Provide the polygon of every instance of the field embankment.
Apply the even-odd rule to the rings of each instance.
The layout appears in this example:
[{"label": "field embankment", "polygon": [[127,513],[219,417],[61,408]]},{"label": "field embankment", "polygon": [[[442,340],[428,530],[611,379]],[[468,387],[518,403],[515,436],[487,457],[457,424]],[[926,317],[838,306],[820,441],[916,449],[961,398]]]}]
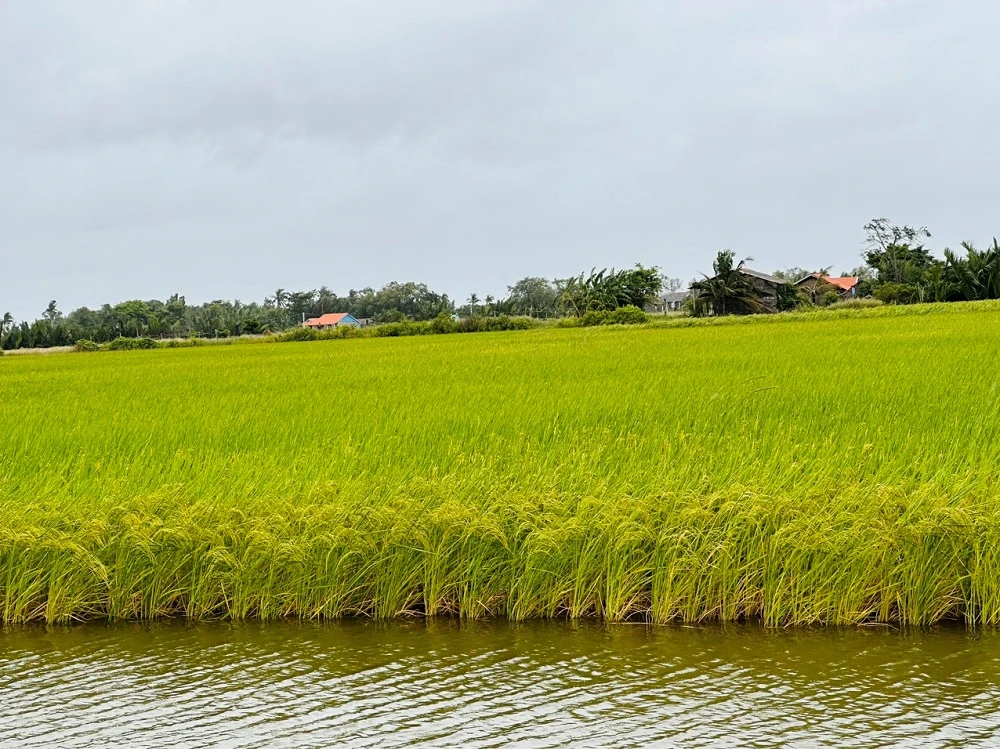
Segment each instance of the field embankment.
[{"label": "field embankment", "polygon": [[1000,622],[1000,305],[987,303],[898,312],[880,309],[733,324],[521,332],[119,352],[90,356],[15,357],[0,359],[0,615],[3,621],[186,616],[275,617],[395,616],[408,612],[512,617],[583,616],[660,621],[760,617],[770,624],[896,622],[923,624],[954,617],[975,624]]}]

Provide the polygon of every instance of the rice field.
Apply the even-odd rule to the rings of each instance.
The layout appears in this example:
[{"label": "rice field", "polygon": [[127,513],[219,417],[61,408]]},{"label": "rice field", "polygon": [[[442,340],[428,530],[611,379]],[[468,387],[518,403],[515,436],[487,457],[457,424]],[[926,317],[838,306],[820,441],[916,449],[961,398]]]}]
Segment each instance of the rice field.
[{"label": "rice field", "polygon": [[352,616],[581,617],[659,622],[759,618],[768,625],[886,622],[921,625],[956,618],[971,626],[1000,624],[1000,304],[975,303],[644,327],[577,329],[0,358],[0,619],[5,622],[148,618],[167,616],[251,618]]}]

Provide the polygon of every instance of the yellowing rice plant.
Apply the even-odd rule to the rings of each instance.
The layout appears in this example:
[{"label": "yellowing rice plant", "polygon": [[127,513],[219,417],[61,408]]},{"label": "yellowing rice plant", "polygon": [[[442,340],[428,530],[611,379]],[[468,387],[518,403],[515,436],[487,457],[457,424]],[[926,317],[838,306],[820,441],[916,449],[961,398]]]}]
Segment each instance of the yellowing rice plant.
[{"label": "yellowing rice plant", "polygon": [[0,366],[0,618],[6,622],[96,618],[460,615],[466,617],[596,617],[664,622],[759,617],[769,624],[892,622],[924,624],[955,617],[972,625],[1000,623],[1000,304],[985,303],[871,310],[660,328],[560,330],[1,358]]}]

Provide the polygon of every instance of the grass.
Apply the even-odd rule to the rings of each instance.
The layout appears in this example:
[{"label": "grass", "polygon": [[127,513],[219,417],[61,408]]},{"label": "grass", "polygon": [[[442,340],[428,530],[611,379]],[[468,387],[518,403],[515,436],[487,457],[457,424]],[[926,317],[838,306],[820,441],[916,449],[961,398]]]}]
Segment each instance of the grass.
[{"label": "grass", "polygon": [[924,624],[955,617],[973,626],[1000,624],[1000,377],[1000,303],[850,310],[741,320],[670,320],[648,326],[292,343],[0,359],[0,620],[8,622],[171,616],[247,618],[430,615],[641,619],[658,622],[762,618],[768,625],[880,622]]}]

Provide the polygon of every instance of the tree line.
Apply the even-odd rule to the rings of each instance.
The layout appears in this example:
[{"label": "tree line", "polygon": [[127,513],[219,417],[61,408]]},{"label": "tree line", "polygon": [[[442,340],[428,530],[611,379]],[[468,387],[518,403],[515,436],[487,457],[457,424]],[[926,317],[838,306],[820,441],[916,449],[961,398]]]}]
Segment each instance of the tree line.
[{"label": "tree line", "polygon": [[[461,304],[419,282],[391,282],[378,289],[351,290],[342,297],[325,286],[306,291],[290,291],[280,288],[261,302],[216,300],[196,305],[187,303],[185,297],[177,293],[165,300],[131,300],[94,309],[82,307],[64,315],[53,300],[35,321],[15,321],[9,312],[0,317],[0,349],[64,346],[85,339],[100,343],[123,337],[223,337],[283,331],[326,312],[343,312],[379,323],[432,320],[444,314],[465,317],[486,316],[575,317],[633,306],[642,309],[664,290],[675,291],[686,286],[679,279],[664,277],[659,268],[639,266],[620,270],[596,270],[563,279],[527,277],[508,287],[505,298],[472,294]],[[932,237],[927,228],[896,224],[880,217],[865,224],[864,264],[843,275],[860,277],[856,295],[892,304],[1000,299],[1000,244],[995,240],[983,250],[963,241],[958,252],[945,247],[939,260],[925,244]],[[712,273],[687,285],[691,292],[688,310],[691,314],[748,314],[771,311],[761,300],[761,294],[743,273],[731,250],[717,255]],[[773,273],[790,284],[777,290],[777,312],[807,305],[828,305],[842,299],[833,286],[821,284],[808,296],[791,285],[811,272],[797,266]],[[826,277],[830,268],[820,268],[813,272]]]},{"label": "tree line", "polygon": [[[972,242],[962,242],[960,252],[945,247],[939,260],[925,244],[932,236],[927,228],[894,224],[885,218],[877,218],[864,225],[865,239],[862,256],[864,263],[841,276],[859,278],[854,296],[890,304],[906,304],[929,302],[978,301],[1000,298],[1000,245],[995,237],[992,244],[981,251]],[[773,276],[786,283],[775,288],[775,300],[765,300],[763,292],[743,270],[752,257],[737,262],[733,250],[723,250],[714,260],[712,274],[691,282],[689,312],[694,315],[747,314],[790,310],[806,306],[825,306],[843,302],[843,296],[834,284],[821,280],[829,277],[829,267],[812,271],[799,267],[774,271]],[[797,282],[813,274],[821,278],[809,291],[795,287]]]},{"label": "tree line", "polygon": [[958,252],[945,247],[942,259],[936,258],[923,241],[932,237],[926,227],[894,226],[885,218],[874,220],[865,226],[867,239],[864,257],[867,266],[872,271],[864,281],[863,292],[889,303],[972,301],[1000,298],[1000,245],[994,237],[992,245],[980,250],[971,242],[963,241]]},{"label": "tree line", "polygon": [[925,243],[933,236],[925,226],[895,225],[885,218],[876,218],[864,225],[865,239],[862,257],[865,263],[847,274],[861,278],[858,294],[892,304],[906,304],[924,302],[978,301],[1000,298],[1000,245],[994,237],[991,245],[980,251],[973,242],[963,241],[958,251],[945,247],[939,259]]},{"label": "tree line", "polygon": [[541,318],[581,314],[590,310],[611,310],[626,305],[644,306],[666,284],[678,284],[677,279],[662,279],[659,269],[640,266],[631,269],[594,271],[567,279],[525,278],[508,287],[508,296],[501,298],[472,296],[462,305],[418,282],[391,282],[378,289],[351,290],[342,297],[325,286],[306,291],[291,291],[280,288],[260,302],[216,300],[197,305],[190,304],[178,293],[165,300],[130,300],[93,309],[84,306],[64,314],[53,300],[35,321],[16,322],[8,312],[0,320],[0,348],[5,350],[73,345],[80,339],[103,343],[122,337],[182,338],[193,337],[213,338],[279,332],[298,326],[303,320],[330,312],[347,312],[359,319],[369,319],[377,323],[433,320],[443,314],[466,317],[511,315]]}]

